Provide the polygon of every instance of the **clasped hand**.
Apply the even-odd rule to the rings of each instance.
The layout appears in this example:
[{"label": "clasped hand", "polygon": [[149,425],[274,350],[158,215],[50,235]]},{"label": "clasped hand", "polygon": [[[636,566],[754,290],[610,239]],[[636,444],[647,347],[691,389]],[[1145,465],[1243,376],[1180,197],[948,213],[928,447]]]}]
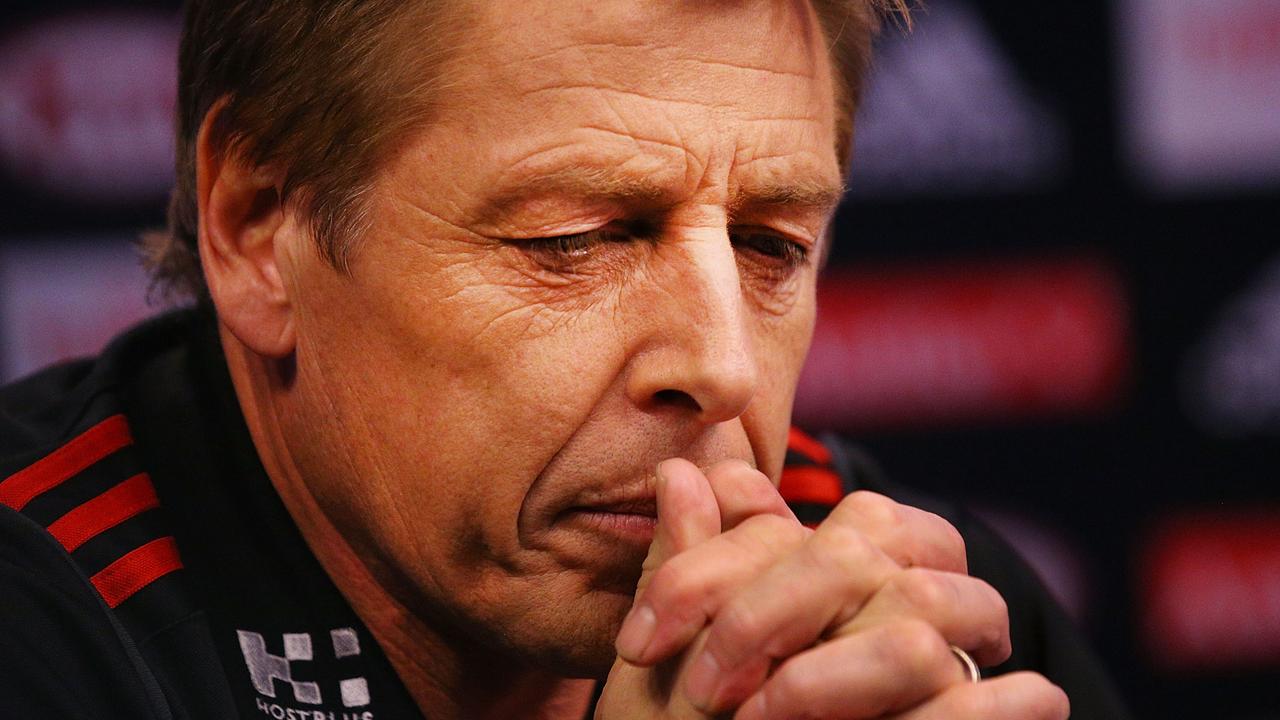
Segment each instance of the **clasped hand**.
[{"label": "clasped hand", "polygon": [[725,461],[703,472],[687,461],[674,459],[658,466],[658,525],[632,607],[617,638],[618,656],[597,707],[596,720],[729,717],[739,720],[802,718],[892,718],[904,720],[1063,720],[1069,713],[1066,695],[1039,674],[1022,672],[972,683],[950,646],[965,649],[982,667],[997,664],[1010,656],[1007,604],[989,584],[968,575],[965,548],[959,533],[940,517],[869,492],[852,493],[813,531],[800,524],[766,476],[740,461]]}]

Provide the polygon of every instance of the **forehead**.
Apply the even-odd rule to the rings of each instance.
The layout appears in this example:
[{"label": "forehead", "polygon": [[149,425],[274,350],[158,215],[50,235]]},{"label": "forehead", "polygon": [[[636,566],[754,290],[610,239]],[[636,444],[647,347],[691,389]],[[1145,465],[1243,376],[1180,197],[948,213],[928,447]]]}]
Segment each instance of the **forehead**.
[{"label": "forehead", "polygon": [[824,182],[838,185],[832,74],[823,37],[809,3],[778,0],[700,0],[637,2],[633,0],[533,0],[517,3],[480,3],[436,124],[470,138],[449,151],[471,153],[474,169],[494,168],[501,177],[487,177],[485,182],[516,182],[583,166],[644,177],[655,188],[694,186],[717,173],[728,186],[750,179],[775,184]]}]

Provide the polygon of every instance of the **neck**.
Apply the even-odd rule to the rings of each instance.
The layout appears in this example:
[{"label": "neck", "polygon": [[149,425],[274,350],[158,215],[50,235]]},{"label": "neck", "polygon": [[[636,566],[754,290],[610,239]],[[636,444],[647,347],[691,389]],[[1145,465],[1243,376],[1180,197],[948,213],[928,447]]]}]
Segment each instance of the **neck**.
[{"label": "neck", "polygon": [[220,332],[231,378],[254,445],[274,487],[318,561],[371,632],[424,715],[435,720],[525,717],[537,720],[580,720],[586,715],[594,685],[592,680],[570,679],[552,675],[484,649],[473,648],[448,638],[419,614],[412,612],[384,585],[321,508],[292,459],[274,400],[288,391],[279,373],[274,371],[271,362],[244,348],[224,326]]}]

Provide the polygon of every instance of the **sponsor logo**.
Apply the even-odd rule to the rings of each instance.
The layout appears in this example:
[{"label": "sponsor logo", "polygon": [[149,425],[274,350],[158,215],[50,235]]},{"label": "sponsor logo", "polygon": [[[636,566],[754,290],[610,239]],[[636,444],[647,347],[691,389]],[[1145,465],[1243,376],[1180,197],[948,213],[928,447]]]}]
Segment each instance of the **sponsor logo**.
[{"label": "sponsor logo", "polygon": [[1208,432],[1221,436],[1237,436],[1280,433],[1280,256],[1276,256],[1250,286],[1226,307],[1217,323],[1202,341],[1189,353],[1182,384],[1184,405],[1191,420]]},{"label": "sponsor logo", "polygon": [[[340,680],[336,689],[344,710],[328,710],[295,706],[291,703],[314,706],[325,704],[325,693],[318,682],[295,679],[294,671],[297,665],[314,661],[312,637],[309,633],[283,633],[282,638],[283,653],[278,655],[269,651],[264,636],[256,632],[237,630],[238,640],[253,687],[262,697],[256,699],[258,709],[268,716],[281,720],[374,720],[372,711],[351,711],[350,708],[362,708],[371,704],[367,680],[363,677],[353,677]],[[351,627],[330,630],[329,637],[334,659],[358,656],[360,652],[359,637]]]},{"label": "sponsor logo", "polygon": [[1265,512],[1208,514],[1169,519],[1153,534],[1144,551],[1141,585],[1144,596],[1143,639],[1153,664],[1168,669],[1247,666],[1280,661],[1280,510]]},{"label": "sponsor logo", "polygon": [[11,35],[0,47],[0,168],[20,181],[67,197],[97,201],[149,200],[163,195],[172,184],[173,115],[175,102],[178,26],[168,15],[99,14],[52,19]]},{"label": "sponsor logo", "polygon": [[1028,417],[1064,417],[1090,415],[1109,410],[1118,399],[1129,362],[1128,307],[1117,275],[1106,262],[1083,258],[1063,261],[977,263],[834,272],[826,277],[819,291],[819,313],[813,344],[798,390],[795,413],[800,422],[820,427],[858,428]]},{"label": "sponsor logo", "polygon": [[1196,187],[1271,184],[1280,179],[1280,112],[1276,111],[1280,90],[1280,4],[1272,0],[1127,0],[1119,4],[1119,34],[1124,64],[1122,82],[1128,153],[1137,173],[1155,189],[1176,190]]},{"label": "sponsor logo", "polygon": [[856,146],[851,167],[850,192],[854,197],[916,193],[946,194],[1033,189],[1055,182],[1062,174],[1066,152],[1063,125],[1019,78],[1016,70],[972,6],[960,0],[930,1],[928,13],[917,14],[919,29],[907,36],[887,31],[877,45],[876,58],[857,120]]}]

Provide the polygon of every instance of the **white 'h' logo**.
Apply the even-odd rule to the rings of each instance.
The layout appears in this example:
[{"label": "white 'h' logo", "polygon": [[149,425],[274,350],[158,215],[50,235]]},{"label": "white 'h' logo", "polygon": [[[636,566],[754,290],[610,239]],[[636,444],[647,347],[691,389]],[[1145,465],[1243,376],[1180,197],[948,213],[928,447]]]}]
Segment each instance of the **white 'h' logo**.
[{"label": "white 'h' logo", "polygon": [[[278,656],[267,651],[265,640],[260,633],[237,630],[239,642],[254,687],[261,694],[271,698],[276,698],[274,681],[279,680],[290,685],[297,702],[315,705],[322,703],[320,686],[314,682],[293,680],[291,662],[314,660],[310,633],[283,633],[284,655]],[[344,707],[360,707],[370,703],[367,681],[362,677],[340,680],[339,689]],[[353,628],[341,628],[329,632],[336,659],[360,654],[359,639]]]}]

